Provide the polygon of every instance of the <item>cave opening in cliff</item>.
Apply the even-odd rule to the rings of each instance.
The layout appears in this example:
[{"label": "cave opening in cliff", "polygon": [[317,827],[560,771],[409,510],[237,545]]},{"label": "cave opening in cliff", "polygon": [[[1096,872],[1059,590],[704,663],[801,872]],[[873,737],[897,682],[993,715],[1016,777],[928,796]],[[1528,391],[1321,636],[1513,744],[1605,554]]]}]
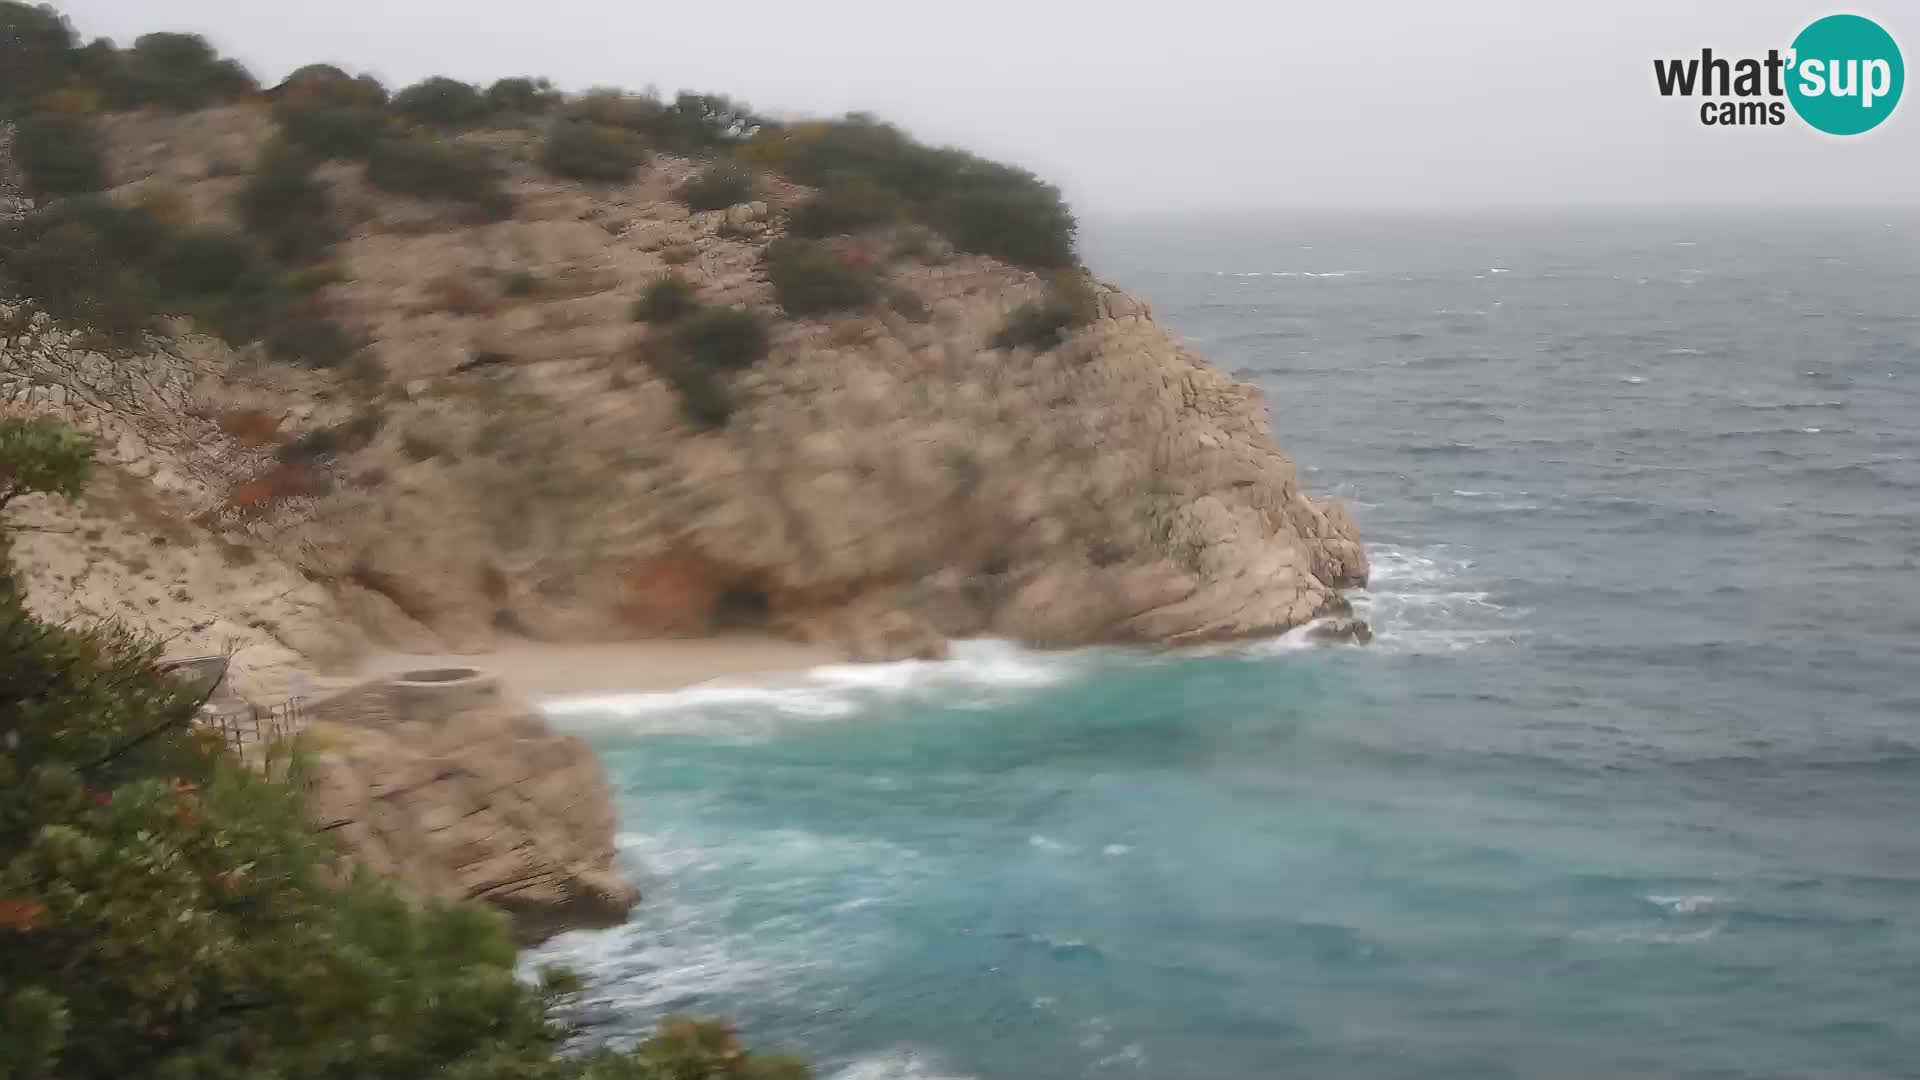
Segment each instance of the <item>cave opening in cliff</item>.
[{"label": "cave opening in cliff", "polygon": [[745,579],[731,584],[721,591],[714,604],[713,613],[713,624],[716,630],[764,630],[768,624],[771,607],[768,591],[763,583],[754,579]]}]

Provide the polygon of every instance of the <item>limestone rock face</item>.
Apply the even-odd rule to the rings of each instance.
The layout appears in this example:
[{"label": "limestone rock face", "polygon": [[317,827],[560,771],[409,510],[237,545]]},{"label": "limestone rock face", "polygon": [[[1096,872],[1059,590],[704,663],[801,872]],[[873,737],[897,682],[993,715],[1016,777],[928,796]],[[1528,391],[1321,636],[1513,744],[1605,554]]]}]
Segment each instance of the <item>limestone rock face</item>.
[{"label": "limestone rock face", "polygon": [[843,651],[855,661],[941,660],[949,657],[948,641],[926,621],[908,612],[899,610],[864,611],[856,609],[849,613],[840,639]]},{"label": "limestone rock face", "polygon": [[[662,155],[631,184],[589,187],[554,179],[536,167],[536,135],[477,131],[460,140],[499,161],[516,204],[512,220],[471,227],[446,208],[379,193],[347,162],[321,171],[355,221],[324,301],[374,341],[359,376],[298,370],[178,335],[147,355],[106,360],[39,319],[0,344],[0,404],[72,416],[118,458],[195,511],[224,539],[258,548],[338,597],[337,610],[378,644],[480,651],[503,632],[562,642],[693,635],[755,625],[871,656],[935,654],[931,638],[998,632],[1051,647],[1103,642],[1184,643],[1273,634],[1338,612],[1340,590],[1366,584],[1368,564],[1346,509],[1310,496],[1272,438],[1264,394],[1220,372],[1158,323],[1145,299],[1096,283],[1094,318],[1044,354],[993,345],[1011,310],[1047,294],[1039,274],[934,244],[911,248],[885,228],[844,241],[881,272],[883,304],[818,320],[785,318],[763,270],[763,251],[804,189],[763,177],[759,202],[693,213],[671,196],[701,165]],[[734,414],[717,432],[687,421],[672,385],[648,364],[650,328],[627,315],[642,290],[668,272],[687,279],[704,305],[759,310],[774,326],[770,357],[726,379]],[[141,113],[108,123],[117,198],[173,188],[196,219],[226,221],[239,178],[204,163],[245,156],[272,128],[259,106],[238,105],[181,116]],[[365,436],[296,475],[275,460],[274,443],[349,424]]]},{"label": "limestone rock face", "polygon": [[467,669],[445,669],[366,683],[314,706],[309,723],[321,749],[313,763],[309,802],[317,823],[340,840],[350,857],[420,898],[478,900],[505,912],[522,941],[535,941],[562,930],[618,924],[638,899],[637,890],[612,870],[615,813],[605,776],[584,741],[554,732],[533,708],[504,696],[492,678]]},{"label": "limestone rock face", "polygon": [[[901,650],[843,630],[865,612],[894,611],[947,637],[993,631],[1051,647],[1115,641],[1177,644],[1278,633],[1318,617],[1368,574],[1355,527],[1343,508],[1302,492],[1293,465],[1271,442],[1261,393],[1220,374],[1155,323],[1143,301],[1111,288],[1100,294],[1103,316],[1045,355],[986,348],[1007,307],[1038,288],[1016,272],[982,265],[963,275],[951,263],[895,270],[895,283],[945,304],[946,325],[896,324],[877,316],[847,316],[829,327],[786,323],[776,334],[776,358],[735,380],[738,410],[724,431],[700,432],[678,418],[670,388],[641,370],[602,382],[589,366],[512,368],[490,376],[487,393],[514,401],[514,428],[494,452],[417,468],[406,499],[371,500],[335,517],[321,504],[318,554],[434,591],[427,623],[441,633],[503,621],[549,638],[580,639],[703,634],[760,611],[776,629],[878,658]],[[513,583],[490,597],[472,587],[492,566]]]}]

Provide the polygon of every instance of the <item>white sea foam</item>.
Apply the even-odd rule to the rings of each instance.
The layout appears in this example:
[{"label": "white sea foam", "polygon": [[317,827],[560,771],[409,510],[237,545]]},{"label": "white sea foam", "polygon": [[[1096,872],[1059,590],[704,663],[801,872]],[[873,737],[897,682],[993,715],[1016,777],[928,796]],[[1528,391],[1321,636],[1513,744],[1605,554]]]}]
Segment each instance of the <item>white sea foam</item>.
[{"label": "white sea foam", "polygon": [[[860,915],[862,908],[894,901],[893,877],[918,860],[913,851],[870,838],[823,836],[799,830],[717,832],[695,829],[622,833],[618,838],[621,862],[635,868],[648,895],[634,921],[612,929],[564,934],[525,954],[523,969],[556,962],[582,973],[593,989],[585,1007],[640,1021],[668,1012],[714,1010],[733,1000],[774,1000],[797,994],[819,994],[822,964],[860,966],[896,947],[885,924]],[[831,918],[804,911],[775,917],[741,918],[741,911],[766,911],[792,889],[817,889],[820,878],[867,872],[877,866],[890,868],[887,874],[865,880],[858,897],[835,906]],[[729,887],[717,889],[700,885],[717,874],[733,876]],[[743,880],[731,875],[748,863],[766,872]]]},{"label": "white sea foam", "polygon": [[[1416,550],[1378,544],[1368,549],[1372,572],[1370,588],[1349,594],[1357,614],[1368,622],[1374,634],[1373,649],[1386,652],[1423,653],[1456,653],[1495,641],[1511,639],[1516,630],[1516,621],[1527,613],[1497,601],[1489,590],[1474,587],[1473,561],[1439,547]],[[1462,492],[1461,497],[1502,496],[1499,492]]]},{"label": "white sea foam", "polygon": [[1593,929],[1576,931],[1571,937],[1578,942],[1599,944],[1682,945],[1706,944],[1716,938],[1723,927],[1719,923],[1694,930],[1680,931],[1639,928]]},{"label": "white sea foam", "polygon": [[1649,895],[1643,898],[1648,902],[1667,911],[1677,914],[1694,914],[1722,907],[1726,904],[1725,898],[1709,894],[1663,896],[1659,895]]},{"label": "white sea foam", "polygon": [[1368,549],[1373,587],[1376,591],[1388,583],[1397,587],[1423,585],[1451,581],[1473,565],[1471,561],[1451,556],[1440,549],[1412,550],[1379,544]]},{"label": "white sea foam", "polygon": [[1237,272],[1215,271],[1216,276],[1230,276],[1243,279],[1265,277],[1292,278],[1338,278],[1367,273],[1366,270],[1353,269],[1315,272],[1316,271],[1269,271]]},{"label": "white sea foam", "polygon": [[1012,693],[1054,685],[1071,678],[1080,659],[1073,654],[1040,654],[1003,639],[956,641],[948,660],[822,665],[795,675],[770,677],[759,681],[718,680],[676,690],[568,696],[548,699],[541,704],[551,719],[574,728],[611,728],[655,734],[718,733],[750,738],[768,735],[777,722],[838,719],[856,713],[868,702],[885,698],[928,697],[959,704],[990,704]]},{"label": "white sea foam", "polygon": [[971,1080],[963,1075],[942,1070],[925,1052],[909,1047],[890,1049],[856,1059],[831,1075],[827,1080]]},{"label": "white sea foam", "polygon": [[1485,490],[1463,489],[1453,489],[1451,493],[1456,496],[1464,498],[1496,498],[1527,497],[1533,494],[1528,491],[1506,492]]}]

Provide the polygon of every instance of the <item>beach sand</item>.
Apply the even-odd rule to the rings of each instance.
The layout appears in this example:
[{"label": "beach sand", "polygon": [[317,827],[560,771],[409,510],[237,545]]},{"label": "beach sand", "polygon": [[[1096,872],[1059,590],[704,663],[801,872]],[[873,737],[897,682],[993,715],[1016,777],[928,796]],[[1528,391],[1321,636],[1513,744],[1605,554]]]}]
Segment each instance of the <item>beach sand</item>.
[{"label": "beach sand", "polygon": [[515,642],[481,654],[377,654],[364,664],[358,676],[363,678],[433,667],[471,667],[497,675],[506,687],[527,698],[538,699],[578,694],[676,689],[716,679],[743,679],[794,672],[843,659],[827,646],[803,644],[762,635],[732,634],[700,639],[574,644]]}]

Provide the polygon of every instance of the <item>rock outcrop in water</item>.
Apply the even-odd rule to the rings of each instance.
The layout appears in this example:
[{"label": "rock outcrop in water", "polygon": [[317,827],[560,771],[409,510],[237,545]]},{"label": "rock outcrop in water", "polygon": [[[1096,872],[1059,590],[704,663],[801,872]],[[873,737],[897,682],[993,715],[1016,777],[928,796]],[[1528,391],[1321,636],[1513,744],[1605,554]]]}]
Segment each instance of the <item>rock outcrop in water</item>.
[{"label": "rock outcrop in water", "polygon": [[[8,310],[0,358],[0,403],[63,416],[98,435],[111,460],[155,487],[210,540],[298,570],[338,616],[322,653],[350,653],[369,639],[415,648],[483,649],[501,632],[559,641],[697,635],[749,623],[872,658],[940,655],[947,637],[996,633],[1047,647],[1114,641],[1177,644],[1270,634],[1343,610],[1338,591],[1366,582],[1365,558],[1344,508],[1309,498],[1271,437],[1260,392],[1220,373],[1159,325],[1141,298],[1098,285],[1090,320],[1048,351],[994,346],[1010,312],[1047,291],[1040,275],[879,228],[849,241],[851,256],[881,266],[886,305],[824,319],[778,319],[770,358],[734,378],[732,420],[714,432],[686,420],[670,381],[643,360],[654,333],[627,316],[642,287],[672,270],[708,304],[777,312],[763,267],[764,248],[804,189],[768,178],[762,200],[696,213],[670,198],[698,165],[662,156],[634,183],[587,187],[538,170],[534,135],[492,131],[467,137],[507,170],[514,217],[473,226],[437,204],[380,193],[340,161],[321,171],[357,224],[336,250],[328,302],[370,331],[376,362],[351,373],[294,369],[186,332],[112,359],[17,307]],[[240,163],[254,159],[274,127],[263,106],[235,105],[179,115],[136,113],[105,118],[116,199],[158,198],[197,221],[231,223]],[[288,464],[302,436],[331,440],[325,457]]]},{"label": "rock outcrop in water", "polygon": [[504,696],[492,678],[466,668],[411,673],[370,683],[319,703],[311,716],[310,804],[319,827],[334,832],[352,858],[417,897],[440,900],[479,900],[505,912],[522,940],[538,940],[562,930],[619,924],[638,899],[638,891],[612,871],[615,807],[596,759],[583,740],[556,734],[533,708]]}]

